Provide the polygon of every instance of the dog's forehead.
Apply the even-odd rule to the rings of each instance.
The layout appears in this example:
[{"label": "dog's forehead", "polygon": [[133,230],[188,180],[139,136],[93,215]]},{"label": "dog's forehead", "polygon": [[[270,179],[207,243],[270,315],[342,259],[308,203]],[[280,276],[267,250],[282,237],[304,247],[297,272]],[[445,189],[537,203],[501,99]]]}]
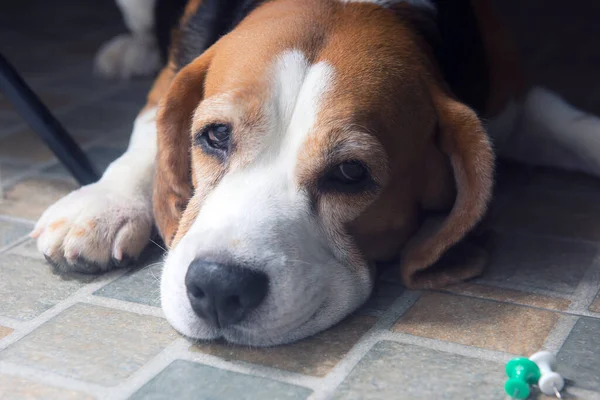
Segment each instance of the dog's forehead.
[{"label": "dog's forehead", "polygon": [[[363,3],[321,2],[328,5],[319,16],[310,10],[301,15],[285,12],[285,24],[277,19],[279,10],[259,12],[220,43],[208,73],[205,88],[206,97],[195,115],[235,117],[236,133],[240,147],[234,163],[243,164],[245,160],[254,160],[264,152],[286,154],[289,160],[324,158],[323,155],[340,143],[345,142],[356,149],[359,142],[365,147],[364,139],[371,135],[373,145],[390,141],[388,122],[400,120],[402,114],[414,114],[418,96],[419,49],[412,41],[409,29],[398,24],[394,16],[382,7],[371,9],[376,15],[363,15]],[[196,131],[203,124],[215,121],[196,118]],[[273,14],[273,24],[264,24],[263,16],[267,17],[269,13]],[[285,0],[273,5],[286,4]]]}]

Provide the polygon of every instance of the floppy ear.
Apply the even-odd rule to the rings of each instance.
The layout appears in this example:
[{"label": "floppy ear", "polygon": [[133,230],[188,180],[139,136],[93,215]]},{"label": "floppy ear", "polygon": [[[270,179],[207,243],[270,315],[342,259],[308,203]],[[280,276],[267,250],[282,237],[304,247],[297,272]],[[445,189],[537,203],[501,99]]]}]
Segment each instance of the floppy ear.
[{"label": "floppy ear", "polygon": [[465,105],[457,101],[442,88],[433,83],[430,90],[434,107],[437,112],[439,128],[439,146],[442,152],[447,155],[453,171],[456,189],[456,198],[449,214],[440,223],[433,226],[425,226],[407,245],[402,253],[401,268],[402,279],[406,286],[426,288],[438,287],[473,277],[481,273],[486,260],[485,252],[469,243],[461,241],[475,226],[485,213],[492,192],[494,159],[493,152],[487,134],[475,112]]},{"label": "floppy ear", "polygon": [[190,131],[194,111],[204,96],[204,82],[212,57],[212,47],[183,69],[176,75],[167,92],[162,98],[157,118],[157,160],[153,198],[155,220],[160,233],[166,245],[170,247],[176,234],[180,219],[192,194],[191,168],[190,159],[191,140]]}]

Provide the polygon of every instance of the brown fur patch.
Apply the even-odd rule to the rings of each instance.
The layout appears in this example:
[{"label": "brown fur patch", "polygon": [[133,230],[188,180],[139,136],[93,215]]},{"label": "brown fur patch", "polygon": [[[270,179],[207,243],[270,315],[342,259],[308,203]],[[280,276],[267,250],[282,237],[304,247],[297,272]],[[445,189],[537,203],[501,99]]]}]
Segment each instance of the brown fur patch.
[{"label": "brown fur patch", "polygon": [[68,221],[64,218],[63,218],[55,221],[48,225],[48,230],[50,231],[54,231],[65,225],[65,223]]}]

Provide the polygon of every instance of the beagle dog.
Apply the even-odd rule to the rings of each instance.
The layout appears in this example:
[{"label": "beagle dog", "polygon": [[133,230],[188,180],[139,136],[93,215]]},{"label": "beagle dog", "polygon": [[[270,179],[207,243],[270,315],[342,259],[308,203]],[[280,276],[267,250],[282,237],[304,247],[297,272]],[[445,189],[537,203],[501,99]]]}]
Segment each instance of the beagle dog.
[{"label": "beagle dog", "polygon": [[50,207],[42,216],[32,234],[40,250],[58,272],[101,273],[137,257],[148,243],[155,225],[168,248],[161,280],[162,307],[169,322],[182,334],[195,339],[223,338],[230,342],[255,346],[268,346],[291,342],[327,329],[361,306],[372,292],[376,262],[397,262],[398,273],[408,288],[434,288],[481,274],[486,254],[467,237],[481,219],[492,194],[495,155],[599,174],[599,119],[577,110],[546,89],[527,87],[521,77],[513,48],[487,0],[189,0],[172,37],[168,64],[160,73],[134,126],[128,151],[111,164],[99,181],[76,190]]}]

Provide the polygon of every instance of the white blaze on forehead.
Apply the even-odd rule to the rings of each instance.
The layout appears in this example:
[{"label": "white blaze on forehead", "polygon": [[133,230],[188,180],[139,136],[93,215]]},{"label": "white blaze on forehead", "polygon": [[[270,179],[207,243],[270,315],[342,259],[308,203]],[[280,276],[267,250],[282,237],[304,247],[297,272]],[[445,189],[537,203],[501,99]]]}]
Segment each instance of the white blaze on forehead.
[{"label": "white blaze on forehead", "polygon": [[388,7],[392,6],[396,4],[405,3],[412,6],[434,10],[436,9],[435,4],[433,0],[340,0],[341,2],[348,3],[372,3],[384,7]]},{"label": "white blaze on forehead", "polygon": [[275,65],[274,90],[271,108],[274,111],[270,117],[274,120],[275,130],[269,133],[271,140],[269,152],[277,152],[278,160],[283,168],[289,173],[293,172],[300,149],[308,137],[315,123],[323,93],[329,88],[333,75],[332,67],[322,61],[312,66],[300,51],[295,50],[283,53],[278,59]]}]

